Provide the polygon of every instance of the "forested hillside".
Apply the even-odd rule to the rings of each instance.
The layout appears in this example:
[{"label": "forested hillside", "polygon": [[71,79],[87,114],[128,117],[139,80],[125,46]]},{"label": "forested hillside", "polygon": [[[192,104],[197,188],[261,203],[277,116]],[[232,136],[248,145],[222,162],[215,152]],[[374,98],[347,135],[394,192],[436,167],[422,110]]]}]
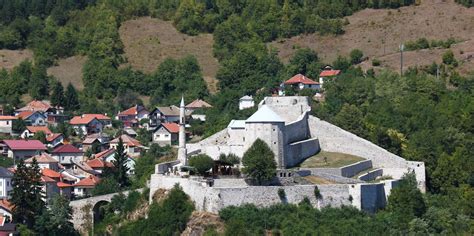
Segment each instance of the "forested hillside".
[{"label": "forested hillside", "polygon": [[[0,71],[0,103],[8,112],[23,104],[26,96],[32,99],[51,99],[54,105],[63,105],[68,115],[87,113],[115,113],[141,101],[142,96],[150,97],[150,106],[177,104],[182,94],[188,102],[197,98],[207,99],[214,107],[206,112],[208,122],[192,124],[192,132],[206,137],[226,127],[230,120],[248,117],[251,111],[238,111],[238,99],[247,94],[255,96],[257,100],[272,94],[281,82],[298,73],[316,79],[324,65],[329,64],[343,72],[338,79],[327,85],[324,102],[313,101],[313,114],[369,140],[386,149],[409,160],[425,161],[427,169],[427,194],[419,197],[407,182],[407,190],[419,202],[399,203],[400,212],[390,208],[373,216],[350,209],[326,209],[320,212],[303,203],[299,206],[277,206],[267,209],[256,209],[251,206],[229,209],[221,213],[230,234],[240,231],[242,235],[268,232],[274,230],[288,234],[302,228],[300,234],[346,234],[357,225],[360,234],[374,233],[383,234],[389,229],[391,234],[415,233],[473,234],[474,198],[474,75],[468,71],[460,76],[455,68],[462,63],[455,58],[462,53],[446,45],[431,65],[409,68],[401,75],[389,70],[358,67],[365,57],[364,52],[347,46],[345,53],[323,61],[316,47],[308,48],[303,45],[288,44],[292,51],[283,60],[273,45],[288,42],[305,35],[330,36],[345,35],[344,26],[351,23],[343,18],[367,8],[396,8],[417,4],[415,0],[300,0],[296,1],[280,0],[81,0],[0,0],[0,49],[19,50],[27,49],[33,51],[33,59]],[[137,17],[150,17],[172,22],[175,28],[190,40],[203,34],[212,34],[212,56],[218,60],[213,71],[218,82],[214,93],[210,93],[204,76],[210,76],[207,70],[203,72],[202,57],[190,55],[157,59],[153,67],[137,68],[137,55],[132,59],[127,58],[119,29]],[[72,57],[81,58],[82,89],[74,82],[65,87],[53,76],[48,76],[47,69],[55,70],[59,60]],[[448,39],[426,39],[410,42],[413,50],[429,49],[433,44],[443,48]],[[147,225],[129,223],[121,232],[132,234],[134,229],[146,230]],[[173,207],[159,205],[152,207],[152,213],[162,217],[158,210],[172,211]],[[183,222],[189,217],[192,207],[186,205],[184,216],[177,215]],[[184,229],[182,225],[173,225],[165,233],[175,233]],[[337,219],[344,227],[336,228],[324,219]],[[257,221],[262,214],[268,216],[269,222]],[[465,6],[472,6],[472,1],[455,1]],[[313,96],[315,92],[304,90],[299,94]],[[413,206],[420,203],[427,208],[419,209]],[[371,59],[372,68],[381,64]],[[278,220],[289,216],[291,220]],[[159,44],[160,38],[152,42]]]}]

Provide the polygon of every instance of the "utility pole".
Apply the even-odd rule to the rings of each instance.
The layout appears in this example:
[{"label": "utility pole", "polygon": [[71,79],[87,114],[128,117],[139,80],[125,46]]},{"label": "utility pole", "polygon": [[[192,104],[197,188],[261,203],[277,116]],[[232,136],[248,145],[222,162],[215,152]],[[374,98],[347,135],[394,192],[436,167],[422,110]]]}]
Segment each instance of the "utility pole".
[{"label": "utility pole", "polygon": [[402,77],[403,73],[403,57],[404,45],[402,42],[402,45],[401,43],[399,47],[400,51],[400,74]]}]

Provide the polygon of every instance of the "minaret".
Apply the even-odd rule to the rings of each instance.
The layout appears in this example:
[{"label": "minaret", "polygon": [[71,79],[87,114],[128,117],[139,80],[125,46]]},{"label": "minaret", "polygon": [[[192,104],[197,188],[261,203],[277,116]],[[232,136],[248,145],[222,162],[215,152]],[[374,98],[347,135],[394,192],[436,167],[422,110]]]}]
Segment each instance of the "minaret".
[{"label": "minaret", "polygon": [[178,159],[182,164],[183,165],[187,165],[187,159],[186,155],[187,155],[186,143],[185,124],[185,111],[184,98],[182,97],[180,105],[180,111],[179,130],[179,144],[178,155]]}]

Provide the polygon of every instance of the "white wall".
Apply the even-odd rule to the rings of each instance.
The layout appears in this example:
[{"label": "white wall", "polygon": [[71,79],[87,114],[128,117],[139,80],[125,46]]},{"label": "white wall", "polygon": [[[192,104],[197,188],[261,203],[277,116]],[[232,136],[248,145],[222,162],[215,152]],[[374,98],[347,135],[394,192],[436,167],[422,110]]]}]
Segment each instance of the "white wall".
[{"label": "white wall", "polygon": [[0,133],[6,133],[11,134],[12,132],[12,122],[13,124],[12,120],[0,120]]},{"label": "white wall", "polygon": [[8,194],[12,189],[11,182],[11,178],[0,178],[0,198],[8,198],[9,194]]}]

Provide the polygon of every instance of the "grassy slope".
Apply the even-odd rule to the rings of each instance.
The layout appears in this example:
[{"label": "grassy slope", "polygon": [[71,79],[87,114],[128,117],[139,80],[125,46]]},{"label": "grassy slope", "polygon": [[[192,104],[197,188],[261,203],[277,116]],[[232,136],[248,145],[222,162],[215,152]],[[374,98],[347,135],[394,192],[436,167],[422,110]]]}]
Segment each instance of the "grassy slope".
[{"label": "grassy slope", "polygon": [[300,166],[308,168],[336,168],[344,166],[361,161],[365,160],[364,158],[352,155],[342,153],[338,153],[321,151],[317,154],[305,160]]},{"label": "grassy slope", "polygon": [[4,69],[10,70],[14,67],[20,64],[22,61],[27,60],[33,60],[33,52],[27,49],[25,50],[13,50],[1,49],[0,52],[0,69],[6,68]]},{"label": "grassy slope", "polygon": [[[394,69],[399,69],[399,55],[397,51],[400,43],[424,37],[428,39],[446,40],[450,37],[463,41],[452,48],[458,60],[463,60],[474,53],[474,8],[469,9],[454,3],[455,1],[425,0],[418,6],[410,6],[395,10],[379,9],[381,10],[369,9],[358,12],[346,19],[351,23],[345,27],[345,34],[338,36],[321,36],[314,34],[297,36],[287,40],[275,41],[269,45],[279,49],[279,55],[284,61],[288,61],[297,46],[304,47],[309,47],[315,50],[325,62],[332,62],[339,54],[348,55],[353,48],[359,48],[370,58],[379,58],[382,62],[382,66]],[[441,61],[441,55],[445,50],[438,49],[434,50],[424,50],[416,52],[406,52],[405,57],[405,69],[409,66],[430,64],[434,61]],[[464,62],[459,69],[462,73],[474,64],[474,60]],[[368,69],[371,65],[370,61],[364,64],[363,68]],[[464,53],[460,54],[461,49]]]}]

